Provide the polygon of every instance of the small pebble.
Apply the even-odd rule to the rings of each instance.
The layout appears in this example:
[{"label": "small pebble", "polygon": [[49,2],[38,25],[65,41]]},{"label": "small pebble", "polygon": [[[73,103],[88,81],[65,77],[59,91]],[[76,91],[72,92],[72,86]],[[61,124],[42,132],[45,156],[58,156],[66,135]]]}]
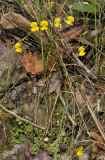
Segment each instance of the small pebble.
[{"label": "small pebble", "polygon": [[37,94],[38,91],[37,86],[34,86],[33,89],[33,93],[36,94]]},{"label": "small pebble", "polygon": [[45,139],[44,137],[44,142],[48,142],[49,138],[47,136]]}]

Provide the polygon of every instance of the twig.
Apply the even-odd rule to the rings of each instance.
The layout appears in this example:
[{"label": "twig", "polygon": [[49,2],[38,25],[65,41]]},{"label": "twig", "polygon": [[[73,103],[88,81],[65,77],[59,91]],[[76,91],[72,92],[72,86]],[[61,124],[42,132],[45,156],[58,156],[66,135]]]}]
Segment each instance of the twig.
[{"label": "twig", "polygon": [[93,119],[93,120],[97,127],[101,135],[105,142],[105,135],[99,122],[98,119],[97,119],[95,114],[92,110],[92,108],[88,101],[87,97],[85,96],[87,95],[83,95],[81,90],[79,86],[78,88],[81,94],[82,98],[86,103],[86,105]]},{"label": "twig", "polygon": [[[64,106],[65,110],[67,110],[66,108],[66,104],[61,94],[61,92],[58,93],[59,98]],[[76,126],[77,125],[72,118],[68,112],[69,111],[67,111],[67,115],[69,119],[73,124],[74,125]]]},{"label": "twig", "polygon": [[53,113],[55,109],[55,108],[58,98],[59,87],[58,86],[56,93],[57,91],[57,95],[53,106],[53,108],[49,118],[49,122],[48,126],[46,130],[46,135],[47,135],[51,121],[53,114]]},{"label": "twig", "polygon": [[[92,79],[96,79],[96,76],[83,64],[76,55],[76,54],[72,52],[73,57],[82,68],[89,74],[94,78]],[[61,34],[60,35],[64,42],[67,48],[70,48],[68,44]]]},{"label": "twig", "polygon": [[80,143],[87,142],[85,143],[89,142],[93,142],[95,143],[93,144],[98,143],[103,146],[105,147],[105,144],[95,140],[89,139],[91,140],[86,140],[78,141],[78,143]]},{"label": "twig", "polygon": [[45,130],[45,127],[41,127],[23,118],[19,116],[13,112],[5,108],[1,103],[0,101],[0,107],[4,110],[10,114],[14,116],[22,121],[23,121],[30,124],[35,127],[39,129]]},{"label": "twig", "polygon": [[101,135],[105,142],[105,135],[102,130],[97,118],[96,117],[91,108],[89,104],[88,103],[86,104],[88,109],[89,110],[94,121]]}]

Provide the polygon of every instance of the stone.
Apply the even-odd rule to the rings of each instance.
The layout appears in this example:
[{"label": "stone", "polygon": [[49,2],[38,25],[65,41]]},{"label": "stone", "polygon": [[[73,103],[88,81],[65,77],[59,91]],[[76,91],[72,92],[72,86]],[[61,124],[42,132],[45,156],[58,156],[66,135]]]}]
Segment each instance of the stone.
[{"label": "stone", "polygon": [[21,80],[19,79],[25,78],[25,75],[26,71],[21,61],[22,57],[22,55],[19,55],[14,52],[13,49],[8,47],[9,46],[1,45],[0,43],[0,97],[3,97],[4,92],[5,94],[6,87],[10,88],[13,85],[17,83],[19,83],[17,82]]},{"label": "stone", "polygon": [[25,160],[25,155],[24,157],[25,150],[26,152],[27,144],[25,143],[23,144],[21,144],[15,145],[13,149],[8,151],[6,151],[0,156],[0,160]]}]

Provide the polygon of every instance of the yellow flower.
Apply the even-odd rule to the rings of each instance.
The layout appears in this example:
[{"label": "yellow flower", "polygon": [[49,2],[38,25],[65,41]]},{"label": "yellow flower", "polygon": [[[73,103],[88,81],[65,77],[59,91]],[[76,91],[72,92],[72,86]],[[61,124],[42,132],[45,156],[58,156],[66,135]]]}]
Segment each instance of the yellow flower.
[{"label": "yellow flower", "polygon": [[80,52],[85,50],[85,48],[81,46],[80,48],[79,46],[79,50]]},{"label": "yellow flower", "polygon": [[47,30],[48,29],[47,25],[48,27],[48,22],[45,20],[44,20],[40,22],[40,25],[43,26],[39,29],[43,30]]},{"label": "yellow flower", "polygon": [[32,32],[38,31],[39,30],[38,23],[36,22],[32,22],[31,25],[32,28],[31,29]]},{"label": "yellow flower", "polygon": [[85,49],[85,48],[81,46],[80,48],[79,46],[79,54],[80,56],[84,56],[86,53],[85,51],[84,53]]},{"label": "yellow flower", "polygon": [[83,51],[79,52],[80,57],[81,56],[83,56],[87,53]]},{"label": "yellow flower", "polygon": [[56,18],[54,22],[55,22],[54,26],[57,27],[61,28],[59,29],[63,28],[61,22],[60,24],[61,20],[60,18]]},{"label": "yellow flower", "polygon": [[16,43],[15,46],[15,48],[19,48],[20,47],[20,43]]},{"label": "yellow flower", "polygon": [[21,53],[22,51],[22,49],[18,47],[19,48],[16,48],[15,52],[17,52]]},{"label": "yellow flower", "polygon": [[83,154],[83,146],[80,146],[77,150],[77,154],[78,156],[82,156]]},{"label": "yellow flower", "polygon": [[66,19],[68,20],[65,20],[66,23],[71,25],[72,26],[74,21],[74,17],[70,16]]},{"label": "yellow flower", "polygon": [[22,52],[22,49],[20,47],[20,43],[16,43],[15,46],[15,52]]},{"label": "yellow flower", "polygon": [[61,19],[60,18],[56,18],[55,21],[55,23],[60,23],[61,21]]}]

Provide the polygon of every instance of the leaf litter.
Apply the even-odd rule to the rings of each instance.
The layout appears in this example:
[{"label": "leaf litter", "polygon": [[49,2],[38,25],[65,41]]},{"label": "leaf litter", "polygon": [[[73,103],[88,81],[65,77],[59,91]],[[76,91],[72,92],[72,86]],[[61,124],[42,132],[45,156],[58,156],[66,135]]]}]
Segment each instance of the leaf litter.
[{"label": "leaf litter", "polygon": [[[57,42],[61,57],[63,58],[65,64],[68,68],[70,64],[72,67],[72,62],[74,62],[74,67],[71,71],[78,66],[78,70],[81,75],[82,70],[80,70],[79,63],[77,63],[75,59],[72,58],[72,52],[75,51],[77,55],[77,49],[79,45],[79,43],[86,45],[91,46],[94,44],[94,40],[95,40],[94,36],[101,33],[101,30],[97,30],[99,31],[97,32],[94,30],[90,32],[90,37],[94,39],[90,43],[90,39],[86,38],[89,36],[85,35],[84,37],[84,32],[85,26],[79,24],[78,26],[73,26],[72,29],[68,27],[69,28],[60,31],[60,35],[67,43],[67,44],[71,45],[71,51],[69,47],[69,52],[67,46],[59,40],[57,40]],[[97,101],[98,97],[96,93],[93,88],[89,86],[91,83],[91,78],[86,75],[86,77],[84,71],[82,74],[82,78],[77,81],[77,84],[81,86],[80,89],[77,87],[72,90],[73,91],[75,95],[77,100],[76,103],[80,103],[78,104],[83,105],[87,102],[83,98],[82,94],[87,97],[88,102],[92,105],[92,109],[94,109],[97,105]],[[25,53],[22,60],[23,64],[23,65],[30,74],[36,77],[42,75],[44,75],[44,66],[41,54],[37,52],[31,53],[32,52],[29,52]],[[11,29],[18,28],[23,26],[26,30],[30,30],[30,24],[31,22],[26,18],[21,15],[16,13],[11,13],[9,12],[1,16],[1,20],[0,24],[6,29]],[[58,73],[55,69],[51,69],[56,65],[51,59],[48,65],[48,74],[52,75],[48,78],[48,79],[46,87],[48,87],[48,89],[49,93],[53,93],[58,87],[60,85],[62,85],[61,80]],[[89,132],[92,138],[93,138],[101,143],[104,143],[103,138],[99,135],[94,132]],[[45,81],[44,77],[41,79],[37,81],[36,81],[34,85],[38,87],[44,87]],[[46,33],[44,33],[44,40],[43,38],[44,45],[48,45],[49,41],[48,42],[48,37]],[[73,4],[73,9],[80,11],[80,3],[78,7],[76,6],[78,2]],[[40,32],[36,32],[32,34],[39,40],[40,40]],[[58,14],[62,16],[63,14],[61,10],[60,5],[57,5],[58,9]],[[87,9],[88,4],[84,4],[82,3],[81,2],[82,6],[86,6],[83,11],[88,11],[88,7]],[[85,86],[86,82],[88,82],[88,79],[89,78],[90,82],[88,86],[88,87]],[[104,146],[98,145],[98,148],[100,148],[104,150]],[[96,155],[92,157],[96,157],[99,152],[97,151]],[[88,61],[90,59],[92,54],[88,57]],[[69,76],[71,79],[71,74],[69,70]],[[37,19],[37,15],[35,12],[34,14]],[[95,144],[93,148],[97,150],[95,147],[96,146]],[[99,92],[99,88],[95,90],[98,90],[97,93]],[[102,94],[99,94],[100,97],[102,97]],[[87,79],[83,80],[84,77],[87,78]],[[75,76],[75,79],[77,79],[77,76]],[[34,92],[38,93],[38,90]],[[66,72],[64,69],[63,67],[63,71]],[[46,154],[45,151],[42,153]],[[41,157],[41,152],[39,154]],[[95,11],[90,11],[93,12]],[[52,54],[54,57],[53,53]]]}]

